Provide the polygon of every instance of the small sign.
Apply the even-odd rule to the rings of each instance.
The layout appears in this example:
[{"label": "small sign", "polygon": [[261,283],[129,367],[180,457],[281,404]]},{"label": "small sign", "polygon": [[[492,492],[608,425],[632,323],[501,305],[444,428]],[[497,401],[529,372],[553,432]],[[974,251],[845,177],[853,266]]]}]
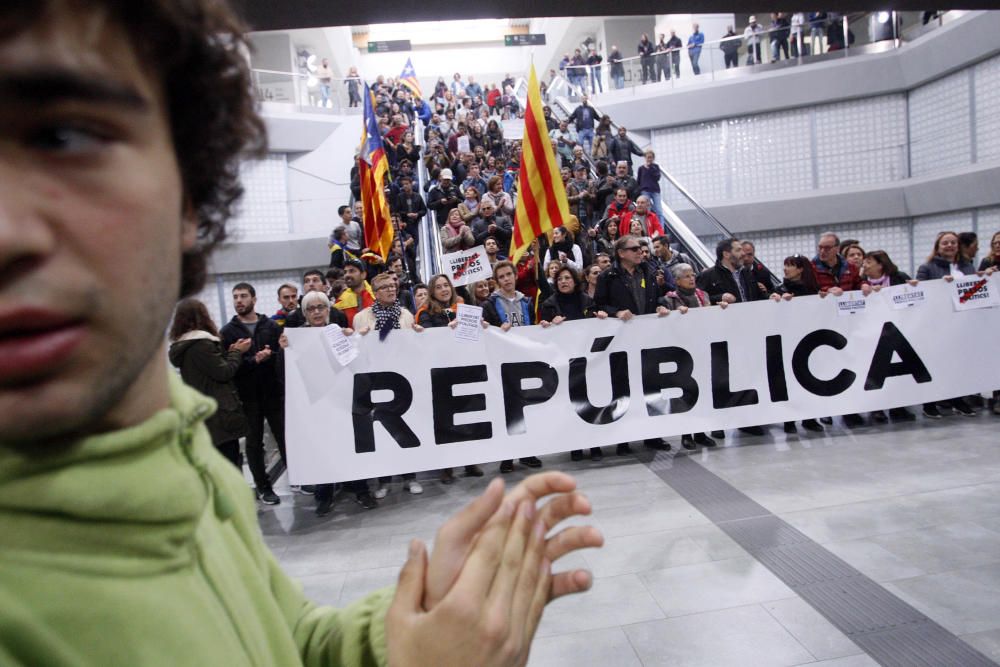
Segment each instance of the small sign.
[{"label": "small sign", "polygon": [[1000,293],[997,286],[997,280],[986,276],[973,276],[957,277],[952,283],[953,288],[952,299],[955,310],[961,311],[1000,306]]},{"label": "small sign", "polygon": [[324,327],[324,334],[336,359],[342,366],[346,366],[358,356],[358,350],[350,340],[345,336],[341,327],[335,324],[331,324]]},{"label": "small sign", "polygon": [[481,307],[458,303],[456,315],[455,339],[464,342],[478,342],[482,329],[482,309]]},{"label": "small sign", "polygon": [[545,34],[512,34],[504,36],[504,40],[505,46],[532,46],[545,45],[546,41]]},{"label": "small sign", "polygon": [[368,41],[368,53],[380,53],[406,51],[411,51],[412,49],[410,40],[390,40],[386,41]]},{"label": "small sign", "polygon": [[836,298],[836,302],[838,311],[838,315],[845,316],[853,315],[864,312],[866,308],[866,301],[863,295],[860,291],[855,291],[851,292],[846,292],[841,296]]},{"label": "small sign", "polygon": [[468,250],[441,255],[443,265],[454,286],[460,286],[492,277],[492,271],[484,246],[477,246]]},{"label": "small sign", "polygon": [[918,306],[923,306],[926,302],[926,295],[923,287],[919,284],[915,286],[904,283],[899,285],[884,288],[881,292],[888,299],[893,310],[902,310]]}]

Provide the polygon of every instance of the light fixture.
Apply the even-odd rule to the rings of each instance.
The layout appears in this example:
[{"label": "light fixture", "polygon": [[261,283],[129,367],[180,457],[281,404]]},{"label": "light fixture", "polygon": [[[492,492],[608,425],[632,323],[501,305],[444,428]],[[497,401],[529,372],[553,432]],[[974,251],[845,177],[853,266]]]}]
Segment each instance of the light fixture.
[{"label": "light fixture", "polygon": [[878,22],[884,24],[890,21],[890,13],[885,11],[877,12],[877,18]]}]

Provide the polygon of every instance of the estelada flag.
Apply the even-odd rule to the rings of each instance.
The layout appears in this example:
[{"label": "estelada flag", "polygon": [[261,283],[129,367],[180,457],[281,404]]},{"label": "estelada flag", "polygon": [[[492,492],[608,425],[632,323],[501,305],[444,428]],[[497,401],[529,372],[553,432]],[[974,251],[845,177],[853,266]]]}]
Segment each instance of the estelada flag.
[{"label": "estelada flag", "polygon": [[528,98],[524,119],[524,128],[517,200],[510,253],[513,263],[517,262],[530,246],[534,239],[564,224],[569,218],[568,200],[560,174],[558,162],[547,133],[539,87],[534,68],[532,64],[528,84]]},{"label": "estelada flag", "polygon": [[363,123],[359,160],[359,172],[361,191],[361,200],[363,208],[362,223],[365,246],[379,255],[385,260],[391,249],[394,233],[391,223],[389,207],[384,188],[389,168],[374,109],[375,105],[374,95],[366,82],[365,88]]},{"label": "estelada flag", "polygon": [[422,97],[421,90],[410,58],[408,58],[405,66],[399,77],[399,83],[405,86],[417,97]]}]

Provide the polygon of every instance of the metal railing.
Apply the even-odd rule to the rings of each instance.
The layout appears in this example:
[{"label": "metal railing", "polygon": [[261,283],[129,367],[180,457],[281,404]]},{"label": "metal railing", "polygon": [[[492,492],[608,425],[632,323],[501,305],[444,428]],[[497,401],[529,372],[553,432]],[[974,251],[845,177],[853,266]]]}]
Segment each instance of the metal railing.
[{"label": "metal railing", "polygon": [[[434,219],[434,213],[428,208],[426,213],[421,220],[417,231],[418,235],[417,271],[421,281],[427,284],[432,276],[440,273],[442,249],[439,232],[439,228]],[[426,200],[424,187],[429,178],[425,162],[422,158],[417,166],[418,187],[417,192]],[[426,147],[424,140],[424,127],[422,122],[418,117],[414,124],[414,143],[421,148],[421,158]]]},{"label": "metal railing", "polygon": [[272,102],[294,104],[299,111],[328,111],[339,114],[363,113],[360,94],[355,98],[350,91],[350,82],[357,82],[363,91],[363,81],[357,77],[331,79],[329,85],[311,74],[254,68],[252,72],[254,92],[260,102]]}]

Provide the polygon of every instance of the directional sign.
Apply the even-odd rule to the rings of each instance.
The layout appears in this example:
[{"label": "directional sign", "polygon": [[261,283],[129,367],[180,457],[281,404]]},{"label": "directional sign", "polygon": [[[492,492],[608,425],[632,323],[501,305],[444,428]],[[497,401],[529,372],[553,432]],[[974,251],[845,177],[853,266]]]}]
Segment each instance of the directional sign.
[{"label": "directional sign", "polygon": [[545,45],[546,41],[545,34],[513,34],[504,36],[505,46],[530,46]]},{"label": "directional sign", "polygon": [[412,51],[410,40],[391,40],[387,41],[368,41],[368,53],[378,53],[404,51]]}]

